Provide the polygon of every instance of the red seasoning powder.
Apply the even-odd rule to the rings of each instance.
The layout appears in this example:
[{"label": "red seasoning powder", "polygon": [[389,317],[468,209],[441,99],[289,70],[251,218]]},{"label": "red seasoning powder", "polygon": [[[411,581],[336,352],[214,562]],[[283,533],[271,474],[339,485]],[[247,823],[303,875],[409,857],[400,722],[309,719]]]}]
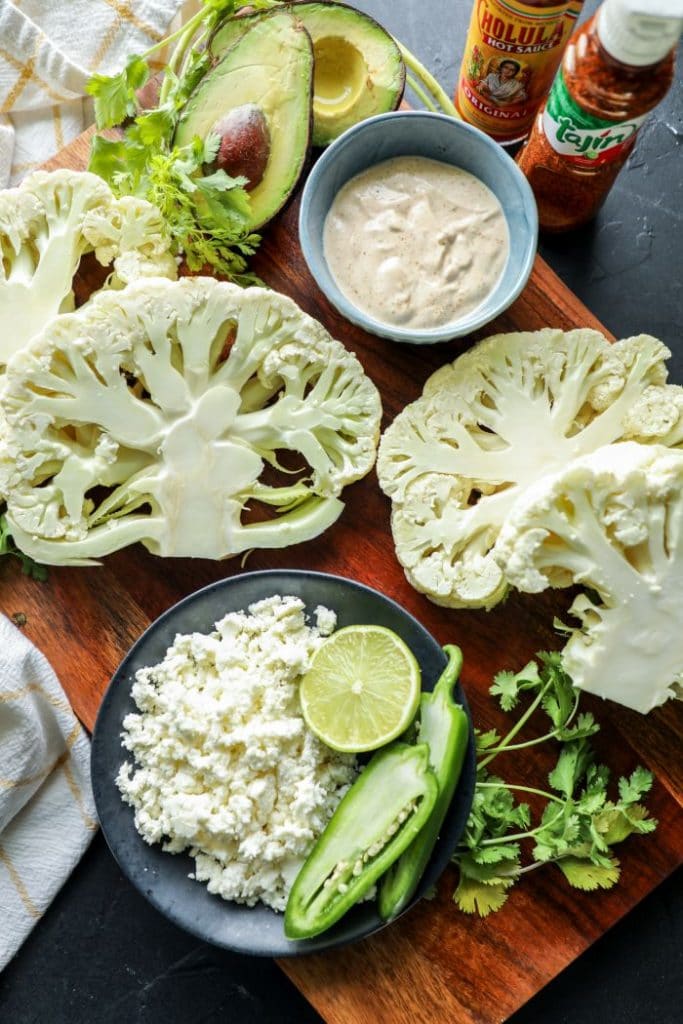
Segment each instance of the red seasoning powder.
[{"label": "red seasoning powder", "polygon": [[[516,160],[528,179],[538,202],[540,228],[557,232],[577,227],[595,216],[635,144],[637,133],[648,113],[662,100],[674,80],[674,48],[682,25],[679,18],[656,16],[657,0],[606,0],[596,14],[572,36],[547,101],[537,114],[531,135]],[[646,13],[634,11],[639,5]]]}]

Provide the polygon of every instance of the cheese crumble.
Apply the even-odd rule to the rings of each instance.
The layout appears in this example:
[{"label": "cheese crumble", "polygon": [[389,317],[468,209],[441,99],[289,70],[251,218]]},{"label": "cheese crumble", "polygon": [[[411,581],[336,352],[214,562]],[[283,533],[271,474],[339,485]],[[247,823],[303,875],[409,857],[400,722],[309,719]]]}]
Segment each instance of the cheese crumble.
[{"label": "cheese crumble", "polygon": [[302,600],[289,596],[274,596],[219,620],[212,634],[177,635],[161,663],[138,671],[131,693],[139,712],[125,716],[121,743],[135,758],[121,765],[116,781],[124,800],[134,808],[136,829],[146,841],[174,854],[187,850],[195,860],[194,878],[225,899],[253,906],[259,901],[278,911],[284,910],[289,890],[315,839],[320,835],[356,774],[355,757],[331,751],[310,732],[301,715],[298,692],[300,677],[308,669],[312,656],[336,625],[336,614],[320,605],[315,611],[316,626],[307,626]]}]

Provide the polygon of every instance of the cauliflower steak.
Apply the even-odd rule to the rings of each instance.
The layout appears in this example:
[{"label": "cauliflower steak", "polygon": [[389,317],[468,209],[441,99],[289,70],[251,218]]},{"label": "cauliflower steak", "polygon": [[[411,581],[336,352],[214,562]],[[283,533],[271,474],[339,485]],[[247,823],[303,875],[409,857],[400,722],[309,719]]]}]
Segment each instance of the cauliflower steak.
[{"label": "cauliflower steak", "polygon": [[666,347],[653,337],[642,335],[611,344],[597,331],[549,329],[491,336],[433,374],[426,383],[422,396],[401,412],[381,438],[377,472],[382,489],[392,500],[392,528],[397,556],[413,586],[439,604],[454,607],[492,607],[503,598],[508,587],[503,564],[494,556],[498,536],[516,500],[539,478],[600,447],[622,439],[676,445],[683,442],[683,389],[666,383]]},{"label": "cauliflower steak", "polygon": [[[338,497],[345,485],[364,476],[373,466],[381,416],[380,396],[354,356],[287,298],[262,288],[243,289],[208,278],[187,278],[180,281],[148,280],[119,291],[101,292],[82,309],[52,321],[41,335],[8,364],[4,399],[7,456],[0,468],[0,487],[8,496],[7,523],[19,549],[47,564],[84,564],[137,541],[158,555],[225,558],[255,547],[281,547],[315,537],[337,520],[343,506]],[[243,522],[243,511],[255,503],[271,507],[271,518]],[[281,466],[286,451],[295,453],[300,474],[283,477]],[[276,481],[261,479],[265,469]]]}]

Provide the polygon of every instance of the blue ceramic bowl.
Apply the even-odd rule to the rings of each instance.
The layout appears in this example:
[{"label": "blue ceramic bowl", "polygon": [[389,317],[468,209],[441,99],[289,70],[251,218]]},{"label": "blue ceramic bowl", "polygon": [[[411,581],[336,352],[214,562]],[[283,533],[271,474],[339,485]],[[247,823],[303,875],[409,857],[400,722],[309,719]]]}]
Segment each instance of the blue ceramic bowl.
[{"label": "blue ceramic bowl", "polygon": [[[305,259],[317,284],[335,308],[350,321],[371,333],[397,341],[424,344],[441,342],[470,333],[494,319],[520,295],[531,273],[537,245],[538,225],[536,203],[527,180],[504,149],[476,128],[448,116],[420,111],[400,111],[370,118],[349,129],[325,150],[312,170],[303,191],[299,220],[300,242]],[[349,179],[371,166],[397,156],[422,156],[451,164],[472,173],[487,185],[500,201],[507,220],[511,243],[507,262],[498,284],[479,307],[451,324],[430,329],[404,328],[380,322],[360,310],[341,292],[330,272],[323,252],[323,228],[325,219],[336,194]]]}]

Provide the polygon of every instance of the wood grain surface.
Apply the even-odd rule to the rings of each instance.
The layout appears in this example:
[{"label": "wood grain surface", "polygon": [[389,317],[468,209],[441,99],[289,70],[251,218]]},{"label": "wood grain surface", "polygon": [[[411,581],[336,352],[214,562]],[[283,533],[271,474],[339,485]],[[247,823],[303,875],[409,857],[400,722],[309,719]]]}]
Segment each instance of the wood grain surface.
[{"label": "wood grain surface", "polygon": [[[670,705],[645,717],[590,698],[584,701],[603,726],[596,745],[617,775],[644,763],[658,775],[649,805],[660,823],[655,839],[631,838],[618,849],[623,873],[619,886],[607,893],[583,894],[569,888],[557,869],[548,867],[529,876],[512,893],[503,911],[482,921],[459,913],[450,899],[457,880],[452,869],[442,879],[435,900],[420,904],[395,924],[367,940],[344,950],[280,962],[283,969],[330,1024],[492,1024],[505,1019],[574,959],[683,861],[680,807],[683,782],[680,710]],[[50,570],[48,582],[41,585],[22,576],[15,565],[5,566],[0,581],[0,610],[10,616],[26,616],[25,632],[51,661],[81,720],[91,729],[108,679],[131,644],[157,615],[197,588],[243,570],[238,559],[222,563],[156,558],[138,546],[109,557],[100,568]],[[388,594],[415,614],[441,643],[457,642],[465,654],[463,682],[478,726],[501,725],[501,718],[487,692],[493,674],[502,667],[519,668],[538,649],[560,646],[552,627],[553,615],[567,608],[571,597],[563,592],[532,597],[516,595],[491,612],[453,611],[437,607],[409,586],[394,555],[389,526],[389,501],[380,493],[374,473],[345,492],[346,508],[341,520],[317,541],[278,552],[256,552],[248,558],[247,571],[272,567],[309,568],[353,577]],[[270,229],[254,267],[268,284],[290,296],[356,353],[382,393],[386,423],[421,392],[424,381],[435,368],[454,357],[475,339],[423,348],[397,345],[365,334],[342,320],[316,288],[307,270],[297,242],[297,206],[293,203]],[[539,258],[530,281],[520,299],[487,331],[600,325]],[[47,166],[85,167],[88,145],[86,134]],[[530,782],[550,765],[536,752],[522,765],[513,766],[520,782]]]}]

